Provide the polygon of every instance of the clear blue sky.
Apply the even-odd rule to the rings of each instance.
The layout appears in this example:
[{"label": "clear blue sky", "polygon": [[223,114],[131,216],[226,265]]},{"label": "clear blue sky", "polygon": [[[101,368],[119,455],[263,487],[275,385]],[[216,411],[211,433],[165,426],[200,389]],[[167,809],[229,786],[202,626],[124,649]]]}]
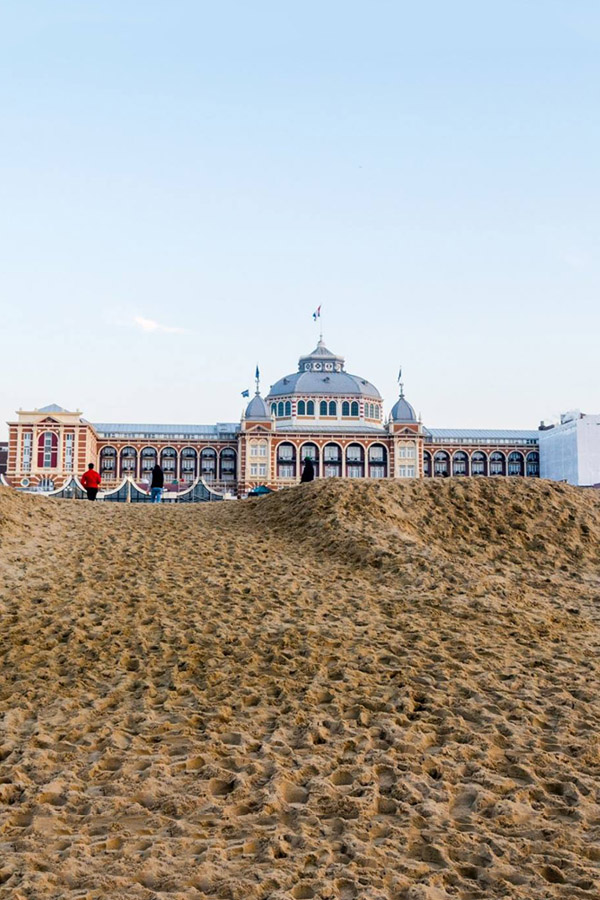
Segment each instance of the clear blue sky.
[{"label": "clear blue sky", "polygon": [[0,8],[0,423],[24,408],[55,402],[83,410],[91,421],[235,422],[258,360],[265,387],[290,371],[317,340],[310,313],[321,303],[326,343],[346,357],[348,370],[372,380],[392,406],[399,363],[404,369],[407,396],[430,426],[531,427],[573,406],[600,412],[600,113],[600,6],[596,0],[503,0],[499,2],[369,2],[146,0],[7,0]]}]

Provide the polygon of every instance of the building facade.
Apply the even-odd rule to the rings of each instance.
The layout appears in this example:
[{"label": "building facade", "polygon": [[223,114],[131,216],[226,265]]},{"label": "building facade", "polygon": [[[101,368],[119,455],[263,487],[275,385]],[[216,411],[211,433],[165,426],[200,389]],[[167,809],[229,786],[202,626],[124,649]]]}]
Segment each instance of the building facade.
[{"label": "building facade", "polygon": [[55,490],[74,475],[80,475],[91,461],[99,469],[105,489],[115,488],[127,477],[144,489],[156,462],[164,468],[166,489],[181,490],[201,479],[214,490],[241,495],[260,484],[276,490],[299,482],[304,459],[312,459],[317,477],[408,479],[426,477],[537,477],[540,473],[539,430],[461,430],[426,428],[404,395],[403,390],[387,416],[380,392],[366,379],[346,372],[344,359],[330,352],[321,339],[313,352],[300,358],[297,371],[278,380],[263,399],[258,386],[239,422],[210,425],[185,425],[90,423],[79,410],[71,412],[55,404],[31,411],[19,410],[17,420],[10,422],[6,482],[13,487],[29,490]]},{"label": "building facade", "polygon": [[565,481],[573,485],[592,486],[600,485],[600,415],[586,415],[576,410],[562,415],[560,424],[540,430],[541,476],[552,480]]}]

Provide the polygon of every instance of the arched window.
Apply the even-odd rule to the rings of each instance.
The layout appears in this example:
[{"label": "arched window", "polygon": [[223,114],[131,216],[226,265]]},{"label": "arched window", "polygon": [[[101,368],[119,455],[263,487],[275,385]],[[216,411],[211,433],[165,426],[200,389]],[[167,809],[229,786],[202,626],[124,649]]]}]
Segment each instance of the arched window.
[{"label": "arched window", "polygon": [[337,477],[341,476],[341,449],[337,444],[329,443],[324,446],[323,451],[323,471],[324,477]]},{"label": "arched window", "polygon": [[284,415],[284,405],[283,401],[278,402],[277,415],[279,417],[283,417]]},{"label": "arched window", "polygon": [[307,403],[307,415],[310,416],[314,416],[315,414],[315,408],[314,401],[310,400]]},{"label": "arched window", "polygon": [[294,445],[288,442],[283,442],[277,445],[277,474],[278,478],[289,479],[295,478],[296,474],[296,449]]},{"label": "arched window", "polygon": [[490,454],[490,475],[506,475],[506,460],[504,454],[498,451],[496,451]]},{"label": "arched window", "polygon": [[186,447],[181,452],[181,474],[183,481],[191,483],[197,478],[197,452],[195,448],[191,447]]},{"label": "arched window", "polygon": [[236,480],[237,454],[233,448],[224,448],[220,454],[220,479],[223,481],[232,481]]},{"label": "arched window", "polygon": [[449,454],[445,451],[437,451],[434,456],[434,477],[447,477],[450,473],[450,459]]},{"label": "arched window", "polygon": [[424,477],[432,477],[432,462],[431,455],[428,451],[424,451],[423,456],[423,465]]},{"label": "arched window", "polygon": [[162,450],[160,456],[160,464],[165,476],[165,479],[173,480],[177,478],[177,451],[171,447],[167,447]]},{"label": "arched window", "polygon": [[58,434],[51,432],[44,432],[38,436],[38,468],[56,468],[58,464]]},{"label": "arched window", "polygon": [[300,449],[299,458],[302,465],[307,458],[311,459],[315,474],[315,478],[319,476],[319,451],[317,445],[313,443],[305,443]]},{"label": "arched window", "polygon": [[291,417],[291,401],[286,401],[285,404],[285,417]]},{"label": "arched window", "polygon": [[146,447],[142,449],[140,456],[141,462],[141,469],[140,474],[142,478],[149,475],[157,461],[157,451],[153,448]]},{"label": "arched window", "polygon": [[481,451],[475,451],[471,457],[471,474],[474,476],[483,476],[487,475],[487,455]]},{"label": "arched window", "polygon": [[329,404],[329,416],[333,417],[337,416],[337,403],[334,401],[330,401]]},{"label": "arched window", "polygon": [[468,455],[463,451],[458,451],[454,454],[452,463],[453,469],[453,475],[458,476],[463,476],[468,475]]},{"label": "arched window", "polygon": [[532,451],[528,453],[526,461],[526,473],[528,477],[538,477],[540,472],[539,465],[539,453],[536,451]]},{"label": "arched window", "polygon": [[350,416],[350,404],[347,400],[342,403],[342,416],[347,417],[345,416]]},{"label": "arched window", "polygon": [[508,457],[508,476],[524,476],[525,472],[525,467],[523,455],[517,451],[512,451]]},{"label": "arched window", "polygon": [[352,478],[359,478],[364,477],[364,449],[361,444],[353,443],[347,446],[346,451],[346,469],[347,477]]},{"label": "arched window", "polygon": [[133,447],[129,446],[122,449],[120,454],[121,466],[121,477],[127,476],[135,478],[137,474],[137,450]]},{"label": "arched window", "polygon": [[297,415],[300,416],[305,416],[306,414],[306,404],[304,400],[299,400],[297,406]]},{"label": "arched window", "polygon": [[277,415],[277,403],[273,402],[272,404],[271,402],[271,412],[273,415]]},{"label": "arched window", "polygon": [[116,458],[117,454],[115,448],[111,447],[103,447],[100,452],[100,475],[103,480],[110,480],[116,478]]},{"label": "arched window", "polygon": [[374,478],[383,478],[387,477],[387,451],[384,445],[378,444],[372,444],[369,448],[368,452],[369,468],[369,477]]},{"label": "arched window", "polygon": [[353,401],[351,405],[351,413],[350,413],[352,417],[359,417],[359,405],[357,401]]},{"label": "arched window", "polygon": [[210,448],[203,448],[200,455],[200,470],[202,478],[208,481],[214,481],[216,478],[217,456],[215,449],[208,447]]},{"label": "arched window", "polygon": [[328,409],[327,402],[323,399],[320,403],[319,412],[320,410],[320,416],[327,416]]}]

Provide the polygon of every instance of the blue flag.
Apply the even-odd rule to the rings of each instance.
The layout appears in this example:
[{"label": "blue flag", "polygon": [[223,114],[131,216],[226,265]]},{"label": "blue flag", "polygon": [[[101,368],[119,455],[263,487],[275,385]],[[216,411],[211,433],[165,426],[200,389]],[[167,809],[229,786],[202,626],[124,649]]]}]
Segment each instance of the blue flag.
[{"label": "blue flag", "polygon": [[241,392],[242,397],[248,398],[250,394],[249,390],[247,389],[245,389],[245,390]]},{"label": "blue flag", "polygon": [[257,379],[261,378],[260,377],[260,376],[258,364],[257,363],[255,377]]}]

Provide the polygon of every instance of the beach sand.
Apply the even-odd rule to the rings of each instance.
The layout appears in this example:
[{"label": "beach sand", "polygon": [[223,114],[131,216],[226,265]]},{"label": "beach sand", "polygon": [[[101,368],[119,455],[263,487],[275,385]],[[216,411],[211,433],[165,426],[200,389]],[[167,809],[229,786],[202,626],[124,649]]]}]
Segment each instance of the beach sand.
[{"label": "beach sand", "polygon": [[600,861],[600,494],[541,481],[452,479],[406,483],[315,482],[252,501],[191,506],[140,506],[48,500],[0,489],[0,898],[49,898],[295,900],[310,898],[385,900],[600,898]]}]

